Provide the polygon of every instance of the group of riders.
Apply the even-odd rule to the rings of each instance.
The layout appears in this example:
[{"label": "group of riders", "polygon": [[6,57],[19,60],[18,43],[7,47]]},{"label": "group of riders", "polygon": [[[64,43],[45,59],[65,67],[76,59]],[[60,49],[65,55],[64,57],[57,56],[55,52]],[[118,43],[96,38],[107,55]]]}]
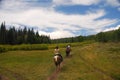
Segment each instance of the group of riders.
[{"label": "group of riders", "polygon": [[[57,56],[61,57],[61,61],[63,61],[63,58],[61,54],[60,53],[59,47],[57,45],[54,50],[54,54],[56,55],[53,56]],[[66,48],[66,56],[67,58],[70,54],[71,49],[71,45],[67,45]]]}]

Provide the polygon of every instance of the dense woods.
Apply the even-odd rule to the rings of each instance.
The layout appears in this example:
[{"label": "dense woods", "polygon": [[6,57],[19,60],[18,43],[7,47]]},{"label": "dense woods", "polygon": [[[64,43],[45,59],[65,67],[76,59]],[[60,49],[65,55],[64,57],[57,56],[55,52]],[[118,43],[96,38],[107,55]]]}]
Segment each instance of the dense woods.
[{"label": "dense woods", "polygon": [[27,29],[25,26],[24,29],[15,29],[15,27],[13,26],[8,29],[6,29],[6,27],[5,22],[1,24],[0,29],[0,44],[13,44],[11,45],[18,44],[37,44],[46,43],[50,43],[50,37],[48,36],[43,35],[39,35],[39,33],[38,32],[34,32],[34,30],[32,29]]},{"label": "dense woods", "polygon": [[106,32],[101,32],[95,35],[83,36],[71,37],[67,38],[55,39],[50,39],[50,36],[43,35],[39,35],[39,33],[38,32],[34,32],[34,30],[33,29],[29,29],[25,27],[23,28],[25,29],[15,29],[15,26],[13,26],[8,29],[6,29],[6,27],[5,22],[3,23],[1,23],[0,30],[0,44],[13,44],[11,45],[18,44],[36,44],[49,43],[47,44],[52,43],[69,43],[78,42],[82,42],[88,40],[92,40],[100,42],[119,42],[120,40],[120,27],[118,30],[114,30]]}]

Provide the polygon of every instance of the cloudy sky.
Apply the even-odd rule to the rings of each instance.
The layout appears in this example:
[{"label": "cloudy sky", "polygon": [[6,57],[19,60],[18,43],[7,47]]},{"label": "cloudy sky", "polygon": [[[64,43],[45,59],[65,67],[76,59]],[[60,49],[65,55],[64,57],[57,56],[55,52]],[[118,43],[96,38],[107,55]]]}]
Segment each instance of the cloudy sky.
[{"label": "cloudy sky", "polygon": [[50,35],[50,36],[52,39],[68,37],[72,37],[81,35],[85,36],[88,35],[95,34],[102,31],[107,31],[115,29],[118,29],[120,26],[120,0],[0,0],[0,22],[1,24],[4,20],[8,26],[12,25],[18,28],[21,26],[26,26],[30,28],[34,28],[35,31],[39,31],[40,34]]}]

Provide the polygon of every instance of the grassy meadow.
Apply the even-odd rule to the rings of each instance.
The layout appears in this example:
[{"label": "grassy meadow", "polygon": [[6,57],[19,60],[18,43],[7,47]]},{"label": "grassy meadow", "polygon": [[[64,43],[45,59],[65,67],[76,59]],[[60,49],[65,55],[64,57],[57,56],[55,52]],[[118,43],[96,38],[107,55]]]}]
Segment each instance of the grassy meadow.
[{"label": "grassy meadow", "polygon": [[73,56],[70,58],[66,59],[65,63],[66,63],[62,69],[61,73],[59,75],[58,80],[120,80],[120,66],[119,68],[120,64],[120,43],[95,43],[91,44],[88,44],[90,45],[79,47],[81,46],[75,47],[74,47],[72,52]]},{"label": "grassy meadow", "polygon": [[[61,70],[58,75],[57,79],[55,80],[120,80],[120,43],[105,43],[87,42],[84,42],[80,43],[72,43],[72,53],[71,51],[72,57],[68,58],[64,58],[64,62],[63,66]],[[53,55],[54,47],[57,45],[55,44],[47,44],[48,48],[44,50],[38,50],[40,49],[35,50],[25,51],[21,49],[14,51],[13,50],[3,53],[0,54],[0,78],[4,80],[47,80],[47,76],[48,77],[54,72],[55,68],[55,66],[53,62]],[[63,56],[64,57],[65,55],[65,46],[68,44],[58,44],[60,48],[61,53]]]}]

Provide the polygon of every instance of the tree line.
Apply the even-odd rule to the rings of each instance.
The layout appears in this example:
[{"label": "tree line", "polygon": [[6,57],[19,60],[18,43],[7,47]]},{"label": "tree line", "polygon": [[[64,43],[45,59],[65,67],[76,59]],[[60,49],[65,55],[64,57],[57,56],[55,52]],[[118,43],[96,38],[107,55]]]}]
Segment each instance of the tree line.
[{"label": "tree line", "polygon": [[93,40],[99,42],[120,42],[120,27],[119,29],[105,32],[101,32],[95,35],[84,36],[80,36],[67,38],[56,39],[52,40],[52,43],[68,43],[77,42],[81,42],[89,40]]},{"label": "tree line", "polygon": [[85,37],[83,36],[78,36],[76,37],[72,37],[66,38],[54,39],[50,41],[53,43],[70,43],[77,42],[81,42],[85,40]]},{"label": "tree line", "polygon": [[105,32],[101,32],[94,36],[96,36],[96,41],[101,42],[120,42],[120,27],[119,29]]},{"label": "tree line", "polygon": [[15,44],[38,44],[47,43],[51,43],[50,37],[45,35],[39,35],[38,31],[36,32],[34,32],[33,27],[31,30],[29,27],[29,29],[25,27],[23,28],[25,29],[15,29],[15,27],[13,26],[8,29],[6,29],[6,27],[5,22],[2,22],[0,28],[0,44],[10,44],[14,45]]},{"label": "tree line", "polygon": [[36,32],[35,33],[33,29],[27,29],[25,26],[24,29],[15,29],[15,27],[14,26],[9,28],[10,29],[6,29],[6,27],[5,22],[1,24],[0,29],[0,44],[14,44],[12,45],[17,44],[37,44],[48,43],[46,44],[51,43],[70,43],[77,42],[81,42],[89,40],[93,40],[99,42],[120,42],[120,27],[119,29],[105,32],[101,32],[95,35],[83,36],[72,37],[66,38],[54,39],[50,39],[50,36],[43,35],[39,35],[38,31]]}]

